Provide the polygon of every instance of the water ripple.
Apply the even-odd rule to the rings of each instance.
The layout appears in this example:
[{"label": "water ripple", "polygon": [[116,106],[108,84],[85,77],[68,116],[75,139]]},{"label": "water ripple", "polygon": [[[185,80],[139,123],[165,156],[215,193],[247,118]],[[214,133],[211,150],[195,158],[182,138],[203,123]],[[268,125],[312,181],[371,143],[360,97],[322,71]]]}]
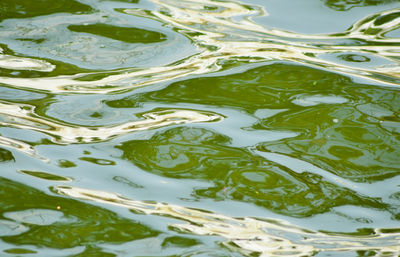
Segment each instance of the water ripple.
[{"label": "water ripple", "polygon": [[[167,109],[150,112],[142,114],[143,120],[133,121],[114,126],[86,127],[76,126],[41,118],[34,111],[34,107],[26,104],[18,105],[4,102],[0,104],[0,125],[36,131],[48,134],[52,137],[53,142],[64,144],[98,142],[107,140],[117,136],[138,131],[153,129],[169,125],[190,123],[203,122],[210,122],[222,120],[224,118],[217,114],[208,112],[191,110],[177,109]],[[21,143],[17,144],[17,148],[25,149],[24,152],[30,152],[31,147]],[[14,141],[3,139],[5,145],[11,145]]]},{"label": "water ripple", "polygon": [[[299,33],[259,23],[273,12],[262,1],[206,0],[59,0],[56,5],[52,1],[2,0],[0,4],[0,159],[1,171],[0,250],[9,255],[68,256],[75,254],[90,256],[110,254],[131,256],[133,252],[144,255],[214,256],[303,256],[351,253],[355,255],[400,256],[399,204],[400,130],[400,43],[400,8],[376,11],[355,21],[342,31],[322,34]],[[378,1],[316,0],[322,6],[343,11],[359,6],[376,5]],[[132,200],[114,192],[122,192],[127,196],[151,201]],[[227,207],[226,215],[211,211]],[[188,208],[192,203],[201,209]],[[284,21],[292,22],[302,15]],[[174,223],[169,226],[163,219]]]},{"label": "water ripple", "polygon": [[[389,85],[397,85],[400,77],[398,58],[400,54],[398,50],[398,39],[385,37],[386,33],[399,28],[400,24],[399,8],[380,12],[364,18],[354,23],[347,31],[330,34],[309,35],[280,30],[276,28],[268,29],[254,22],[252,18],[268,15],[267,11],[262,7],[245,5],[235,2],[197,1],[165,1],[153,0],[158,9],[151,11],[141,9],[123,8],[118,11],[138,17],[153,19],[166,25],[174,27],[177,32],[191,39],[200,52],[176,62],[163,66],[155,66],[144,69],[137,68],[117,69],[111,72],[95,72],[35,78],[0,77],[0,82],[15,87],[50,91],[56,93],[66,92],[83,93],[106,93],[130,89],[159,82],[187,76],[191,74],[201,74],[218,71],[224,69],[221,61],[230,59],[247,58],[251,62],[271,60],[286,60],[303,63],[334,71],[353,75]],[[383,59],[386,63],[382,65],[378,63],[368,66],[356,65],[372,59],[365,56],[372,56]],[[331,60],[325,58],[326,54],[345,55],[350,54],[360,56],[351,58]],[[15,65],[4,63],[4,68],[13,69]],[[205,8],[193,8],[198,5]]]},{"label": "water ripple", "polygon": [[400,253],[400,233],[377,228],[368,235],[362,235],[330,234],[302,228],[281,220],[269,219],[258,219],[250,217],[235,218],[215,213],[159,202],[151,203],[134,200],[112,193],[75,187],[60,186],[53,188],[57,193],[78,199],[94,201],[124,207],[136,212],[154,215],[167,216],[187,223],[171,224],[171,226],[182,231],[202,235],[217,235],[227,239],[224,245],[228,248],[242,253],[248,257],[257,252],[263,256],[310,256],[320,252],[342,252],[346,251],[357,252],[371,251],[378,255],[383,254],[396,255]]}]

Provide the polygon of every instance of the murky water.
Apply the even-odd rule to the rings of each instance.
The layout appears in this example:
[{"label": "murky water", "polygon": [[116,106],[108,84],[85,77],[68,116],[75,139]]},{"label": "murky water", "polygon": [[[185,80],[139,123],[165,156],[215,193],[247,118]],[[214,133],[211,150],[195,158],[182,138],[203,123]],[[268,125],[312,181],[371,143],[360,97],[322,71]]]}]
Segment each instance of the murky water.
[{"label": "murky water", "polygon": [[245,0],[241,1],[177,0],[0,0],[0,212],[0,256],[400,256],[400,2],[396,0],[297,0]]}]

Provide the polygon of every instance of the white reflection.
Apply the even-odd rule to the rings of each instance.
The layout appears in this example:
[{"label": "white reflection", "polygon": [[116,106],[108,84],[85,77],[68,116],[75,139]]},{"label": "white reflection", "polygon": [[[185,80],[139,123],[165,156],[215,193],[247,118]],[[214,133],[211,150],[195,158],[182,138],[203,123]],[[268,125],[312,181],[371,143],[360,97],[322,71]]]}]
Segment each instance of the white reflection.
[{"label": "white reflection", "polygon": [[[118,136],[137,131],[148,130],[171,125],[192,123],[205,122],[212,122],[221,120],[224,118],[217,114],[208,112],[192,110],[178,109],[171,109],[149,112],[142,115],[144,119],[135,121],[128,122],[118,125],[110,126],[88,127],[84,127],[67,124],[62,123],[43,118],[34,113],[34,108],[29,105],[0,103],[0,125],[37,131],[49,134],[54,142],[62,144],[77,143],[86,143],[104,141]],[[15,145],[14,147],[22,150],[30,155],[34,155],[34,150],[28,144],[20,143],[14,140],[0,137],[0,142],[8,143],[10,146]]]},{"label": "white reflection", "polygon": [[[47,162],[50,160],[37,154],[36,150],[30,145],[21,141],[14,139],[9,138],[1,136],[0,137],[0,146],[3,146],[9,148],[15,149],[24,153],[30,156],[39,158],[40,159],[43,161]],[[0,124],[1,126],[2,122],[0,122]]]},{"label": "white reflection", "polygon": [[383,233],[380,229],[376,229],[374,235],[362,236],[332,235],[306,229],[292,225],[285,221],[274,219],[258,219],[249,217],[235,218],[227,216],[165,203],[150,203],[128,199],[117,194],[107,192],[74,187],[59,186],[54,189],[60,194],[83,200],[88,200],[115,205],[128,208],[134,211],[150,215],[159,215],[185,221],[186,223],[173,224],[172,226],[183,231],[201,235],[216,235],[226,238],[225,246],[249,256],[253,253],[259,253],[263,256],[311,256],[318,252],[341,251],[375,251],[378,255],[384,253],[391,256],[397,256],[400,252],[400,233]]},{"label": "white reflection", "polygon": [[49,63],[44,61],[31,58],[26,58],[13,56],[9,55],[5,55],[0,53],[0,68],[8,69],[13,70],[32,70],[44,72],[50,72],[54,70],[55,66]]},{"label": "white reflection", "polygon": [[[187,76],[193,74],[203,74],[217,71],[223,68],[219,65],[219,61],[228,59],[247,58],[251,62],[271,60],[285,60],[312,65],[337,72],[345,73],[392,85],[399,85],[396,81],[400,80],[398,38],[385,38],[384,34],[399,27],[400,18],[395,18],[384,23],[382,17],[400,12],[400,8],[385,11],[373,14],[360,20],[354,24],[346,31],[334,34],[309,35],[280,30],[275,28],[265,28],[252,20],[252,18],[268,15],[264,8],[256,5],[250,6],[231,1],[191,0],[182,1],[152,0],[159,8],[153,12],[139,9],[124,9],[124,13],[153,19],[175,28],[177,32],[181,33],[190,38],[199,49],[199,53],[173,64],[143,69],[126,69],[118,71],[97,72],[42,78],[22,78],[0,77],[0,82],[17,87],[39,89],[53,92],[96,93],[106,93],[130,89],[159,82]],[[377,64],[367,66],[341,60],[324,60],[327,54],[336,54],[352,52],[386,59],[388,64],[383,65]],[[90,75],[105,74],[99,79],[85,79]]]}]

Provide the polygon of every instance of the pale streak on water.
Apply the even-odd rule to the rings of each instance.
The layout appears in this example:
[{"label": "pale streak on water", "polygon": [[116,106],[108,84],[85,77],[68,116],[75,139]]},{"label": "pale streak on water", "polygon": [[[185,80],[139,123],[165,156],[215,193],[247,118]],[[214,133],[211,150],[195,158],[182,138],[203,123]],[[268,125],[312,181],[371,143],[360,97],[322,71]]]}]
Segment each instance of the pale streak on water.
[{"label": "pale streak on water", "polygon": [[[250,6],[231,1],[221,2],[204,0],[200,1],[167,1],[153,0],[158,9],[151,12],[140,9],[132,9],[122,8],[121,13],[153,19],[176,29],[184,35],[190,35],[199,52],[180,61],[163,66],[144,68],[125,68],[112,71],[102,71],[52,77],[24,78],[0,77],[0,82],[17,88],[41,90],[53,93],[84,94],[105,94],[126,91],[139,87],[193,75],[204,74],[223,70],[222,60],[243,58],[251,62],[263,62],[269,60],[287,60],[311,65],[377,82],[389,86],[397,86],[400,78],[398,40],[384,37],[384,34],[400,27],[400,16],[377,26],[376,21],[380,18],[400,11],[400,8],[379,12],[356,22],[347,30],[340,33],[316,35],[301,34],[277,29],[268,29],[254,22],[253,18],[268,15],[267,10],[260,6]],[[167,215],[180,221],[190,221],[190,223],[173,224],[174,227],[190,233],[216,235],[226,238],[225,246],[246,256],[256,252],[266,256],[276,255],[297,256],[312,255],[316,252],[372,250],[380,254],[400,254],[400,233],[384,233],[377,229],[375,235],[362,237],[332,235],[300,228],[280,220],[261,220],[247,217],[235,218],[220,214],[205,212],[166,203],[148,203],[127,199],[113,193],[73,187],[61,186],[55,188],[55,192],[74,198],[116,205],[150,215]],[[53,142],[59,144],[102,142],[129,133],[177,124],[219,121],[225,119],[222,115],[202,111],[178,109],[168,109],[145,113],[139,120],[116,125],[85,127],[64,123],[36,114],[33,106],[2,101],[0,105],[0,125],[45,133],[51,137]],[[350,53],[366,54],[386,60],[389,64],[376,67],[363,67],[351,66],[320,58],[325,54]],[[46,72],[54,70],[55,66],[43,60],[14,56],[0,53],[0,67],[18,70],[32,70]],[[35,148],[21,141],[1,136],[0,145],[16,149],[30,156],[35,156],[43,160],[48,160],[37,155]],[[83,79],[87,76],[104,73],[108,75],[100,79],[87,81]],[[341,44],[353,40],[363,40],[366,44],[359,45]],[[297,240],[290,240],[288,234],[299,236]],[[205,10],[203,6],[213,6],[215,10]],[[374,30],[374,34],[367,34],[368,30]]]},{"label": "pale streak on water", "polygon": [[[159,111],[149,112],[142,115],[144,119],[125,123],[113,126],[89,127],[74,126],[44,119],[35,114],[33,106],[26,105],[8,104],[0,102],[0,118],[2,118],[1,125],[42,132],[51,135],[54,142],[61,144],[100,142],[122,135],[133,132],[152,129],[175,124],[180,124],[202,122],[210,122],[222,120],[223,116],[211,113],[189,110],[170,109]],[[25,147],[18,147],[24,149],[28,149]]]},{"label": "pale streak on water", "polygon": [[[400,233],[385,233],[376,228],[374,236],[357,236],[331,235],[294,226],[282,220],[270,219],[257,219],[249,217],[235,218],[224,215],[192,209],[166,203],[148,203],[129,199],[113,193],[66,186],[60,186],[53,189],[58,193],[79,199],[99,202],[124,207],[136,212],[153,215],[167,216],[186,223],[171,224],[171,226],[183,231],[203,235],[217,235],[228,239],[223,243],[226,247],[244,254],[260,253],[260,256],[290,256],[294,257],[311,256],[318,252],[324,252],[367,251],[375,251],[379,254],[388,255],[397,255],[400,251],[399,239]],[[296,240],[291,239],[294,235]]]},{"label": "pale streak on water", "polygon": [[[376,13],[361,20],[352,25],[348,30],[341,33],[322,35],[307,35],[273,29],[266,29],[252,21],[252,17],[258,17],[269,14],[261,7],[257,6],[248,7],[235,2],[193,1],[163,1],[153,0],[160,8],[150,13],[139,9],[122,9],[124,13],[150,18],[179,29],[183,34],[194,33],[201,33],[197,36],[190,36],[201,52],[180,62],[168,65],[137,70],[125,69],[121,71],[114,71],[116,75],[109,75],[102,79],[89,81],[78,81],[94,73],[86,73],[67,76],[61,76],[45,78],[0,78],[0,82],[22,88],[40,89],[56,93],[107,93],[120,91],[186,76],[193,74],[202,74],[218,71],[222,69],[218,61],[234,58],[248,58],[253,61],[280,60],[287,60],[309,64],[335,71],[353,75],[390,85],[395,86],[400,77],[398,56],[400,56],[397,45],[391,45],[397,40],[383,37],[385,33],[392,31],[400,26],[400,17],[379,25],[373,24],[380,18],[400,11],[400,8]],[[319,55],[328,54],[347,53],[349,52],[363,53],[386,59],[390,64],[379,67],[372,67],[368,68],[354,67],[322,59]],[[17,60],[25,65],[20,65],[43,71],[51,70],[51,64],[21,58]],[[366,44],[354,46],[335,42],[342,40],[365,40]],[[210,5],[216,7],[218,11],[214,12],[205,10],[200,7]],[[16,60],[10,59],[8,63],[11,67],[15,65]],[[3,55],[3,65],[7,65],[7,55]],[[374,34],[365,33],[373,28]],[[217,49],[208,50],[209,46]]]}]

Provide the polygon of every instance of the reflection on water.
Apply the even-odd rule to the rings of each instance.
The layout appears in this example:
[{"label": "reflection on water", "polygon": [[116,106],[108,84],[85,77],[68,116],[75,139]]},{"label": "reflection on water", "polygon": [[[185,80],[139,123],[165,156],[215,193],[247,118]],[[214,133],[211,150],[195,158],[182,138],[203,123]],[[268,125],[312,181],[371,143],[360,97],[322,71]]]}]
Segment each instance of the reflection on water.
[{"label": "reflection on water", "polygon": [[54,3],[49,0],[43,0],[34,2],[27,0],[3,0],[1,4],[1,15],[0,20],[12,19],[19,18],[25,18],[46,15],[57,13],[64,13],[66,12],[76,14],[85,13],[89,12],[94,11],[90,6],[74,0],[61,0]]},{"label": "reflection on water", "polygon": [[[192,74],[199,74],[217,71],[224,68],[223,62],[232,59],[245,58],[249,61],[284,60],[305,63],[332,70],[351,74],[392,84],[397,83],[399,78],[398,65],[398,53],[397,38],[385,38],[385,34],[398,28],[400,23],[399,9],[385,11],[371,15],[355,23],[345,32],[328,35],[307,35],[273,29],[267,29],[253,22],[250,17],[266,15],[266,11],[260,7],[250,7],[232,2],[194,1],[155,1],[161,9],[150,12],[135,8],[117,9],[123,13],[153,19],[176,28],[180,33],[191,39],[201,52],[172,65],[156,66],[144,69],[125,69],[103,76],[99,73],[83,73],[67,76],[57,76],[29,79],[18,77],[1,77],[0,82],[18,87],[39,89],[57,92],[105,93],[133,88]],[[163,38],[160,33],[131,28],[116,27],[111,25],[95,24],[91,25],[69,25],[69,30],[94,34],[109,38],[118,38],[122,41],[135,42],[151,41]],[[385,65],[371,65],[370,67],[354,66],[351,60],[350,64],[323,59],[325,54],[332,53],[342,53],[347,54],[356,52],[360,56],[357,60],[368,60],[370,56],[377,56],[385,61]],[[80,63],[90,63],[96,53],[101,53],[107,41],[94,37],[77,39],[69,42],[72,52],[82,47],[88,48],[85,52],[97,51],[79,61]],[[21,32],[21,28],[6,23],[6,29],[0,35],[10,38],[10,43],[20,48],[25,46],[15,42],[12,38],[24,36],[37,37],[36,28],[28,29],[28,32]],[[52,57],[59,58],[59,49],[49,51]],[[137,35],[137,36],[125,38],[123,31]],[[58,22],[57,26],[65,26],[65,20]],[[212,5],[207,8],[193,8],[197,5],[207,6]],[[87,21],[99,17],[90,14]],[[85,45],[78,45],[80,41],[85,41]],[[113,51],[115,45],[111,45],[109,50]],[[118,52],[124,56],[130,53]],[[139,52],[132,49],[137,57]],[[238,21],[232,17],[242,17]],[[142,52],[146,50],[137,45]]]},{"label": "reflection on water", "polygon": [[[36,252],[40,256],[49,256],[58,249],[64,249],[62,254],[58,253],[56,256],[69,256],[72,254],[83,253],[87,255],[100,254],[102,251],[98,245],[112,243],[118,243],[157,236],[158,232],[144,225],[125,218],[120,217],[114,213],[101,208],[79,202],[75,200],[66,199],[48,195],[33,188],[3,178],[0,180],[2,200],[1,198],[3,222],[0,231],[2,231],[2,237],[1,248],[15,246]],[[7,233],[8,220],[15,222],[14,229]]]},{"label": "reflection on water", "polygon": [[[345,1],[315,0],[320,12],[334,13],[339,20],[345,12],[357,11],[359,19],[347,25],[348,29],[332,33],[316,34],[285,30],[285,20],[272,24],[262,19],[275,10],[267,8],[273,1],[159,0],[97,0],[53,1],[3,0],[0,4],[0,154],[1,186],[0,249],[5,256],[28,254],[32,256],[341,256],[396,256],[400,254],[400,195],[398,182],[400,167],[400,40],[396,37],[400,28],[400,9],[394,6],[395,1]],[[312,20],[313,14],[304,4],[304,11]],[[300,25],[306,22],[294,16]]]},{"label": "reflection on water", "polygon": [[108,127],[85,127],[62,124],[39,118],[33,111],[34,107],[26,105],[18,105],[9,103],[5,104],[0,103],[0,124],[7,126],[38,131],[48,133],[53,136],[53,140],[60,143],[86,143],[96,141],[106,140],[119,135],[136,131],[152,129],[173,124],[216,121],[224,118],[215,114],[195,111],[174,109],[157,111],[141,114],[145,119]]},{"label": "reflection on water", "polygon": [[204,129],[192,129],[178,128],[165,131],[163,134],[153,136],[150,140],[126,141],[120,147],[124,152],[122,157],[131,160],[134,164],[143,169],[166,177],[200,179],[214,182],[213,187],[197,189],[193,194],[197,197],[210,197],[216,199],[230,198],[241,201],[250,202],[289,216],[295,216],[304,217],[327,211],[333,207],[343,205],[354,205],[358,204],[370,208],[386,209],[388,206],[377,199],[360,195],[343,183],[336,181],[329,181],[332,176],[319,172],[314,172],[310,170],[301,170],[298,175],[295,168],[287,167],[287,163],[263,158],[243,149],[228,146],[229,139],[223,136]]},{"label": "reflection on water", "polygon": [[334,0],[323,0],[324,2],[327,6],[336,10],[343,11],[348,10],[355,7],[364,6],[373,6],[382,4],[386,4],[392,2],[396,2],[396,0],[346,0],[342,0],[338,1]]},{"label": "reflection on water", "polygon": [[188,222],[170,225],[176,229],[202,235],[219,235],[229,240],[223,244],[228,248],[238,250],[244,254],[259,253],[263,256],[309,256],[321,251],[335,252],[350,251],[356,251],[361,253],[386,254],[397,254],[400,250],[399,241],[400,233],[393,231],[377,230],[368,235],[358,235],[353,237],[349,235],[331,234],[317,232],[300,228],[280,220],[266,219],[255,219],[250,217],[240,218],[234,218],[201,210],[185,208],[180,206],[163,203],[147,203],[128,199],[115,194],[78,188],[66,187],[58,187],[54,189],[59,193],[80,199],[96,201],[129,208],[131,211],[154,215],[167,216]]}]

